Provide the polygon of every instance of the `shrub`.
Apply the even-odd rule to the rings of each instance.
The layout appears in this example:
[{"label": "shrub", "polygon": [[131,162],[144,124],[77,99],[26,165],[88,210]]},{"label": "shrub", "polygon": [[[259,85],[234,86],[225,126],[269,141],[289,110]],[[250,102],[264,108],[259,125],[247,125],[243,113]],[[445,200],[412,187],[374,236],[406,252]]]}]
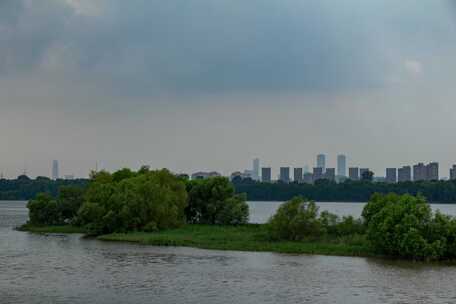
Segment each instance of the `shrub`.
[{"label": "shrub", "polygon": [[370,243],[377,252],[383,254],[418,260],[434,260],[446,258],[454,256],[455,236],[456,227],[455,220],[447,216],[444,216],[439,213],[433,214],[429,205],[423,197],[419,196],[415,197],[410,195],[399,196],[394,194],[384,196],[376,195],[367,205],[363,212],[363,216],[367,224],[367,238]]},{"label": "shrub", "polygon": [[213,224],[227,225],[238,224],[244,224],[248,222],[249,210],[245,195],[236,195],[234,187],[227,178],[221,177],[212,178],[187,182],[188,201],[188,205],[185,212],[188,223]]},{"label": "shrub", "polygon": [[52,198],[49,194],[39,193],[35,199],[28,202],[27,206],[29,210],[29,223],[33,225],[58,225],[63,223],[59,210],[58,205],[56,200]]},{"label": "shrub", "polygon": [[296,197],[291,200],[281,205],[274,216],[269,220],[268,225],[269,236],[273,239],[280,240],[293,240],[293,241],[316,237],[323,233],[322,225],[317,217],[318,213],[318,208],[314,202],[306,200],[300,197]]}]

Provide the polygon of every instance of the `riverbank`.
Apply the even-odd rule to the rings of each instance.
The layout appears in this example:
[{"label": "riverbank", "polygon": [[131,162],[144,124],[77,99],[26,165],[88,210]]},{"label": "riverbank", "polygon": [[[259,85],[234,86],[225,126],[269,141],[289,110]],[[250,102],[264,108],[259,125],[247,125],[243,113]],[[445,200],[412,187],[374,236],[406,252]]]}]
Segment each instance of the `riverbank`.
[{"label": "riverbank", "polygon": [[[271,252],[293,254],[311,254],[341,256],[373,256],[362,236],[356,236],[348,238],[326,238],[317,240],[299,241],[294,242],[288,241],[270,241],[267,237],[265,225],[222,226],[196,225],[187,225],[181,228],[149,233],[144,232],[118,233],[99,236],[98,239],[103,241],[124,242],[132,242],[146,245],[190,247],[203,249],[260,252]],[[22,226],[20,230],[41,233],[84,233],[82,228],[70,226],[42,227]]]},{"label": "riverbank", "polygon": [[83,228],[70,225],[54,226],[36,226],[25,224],[21,226],[16,228],[16,230],[21,231],[36,233],[52,233],[73,234],[85,234],[86,230]]}]

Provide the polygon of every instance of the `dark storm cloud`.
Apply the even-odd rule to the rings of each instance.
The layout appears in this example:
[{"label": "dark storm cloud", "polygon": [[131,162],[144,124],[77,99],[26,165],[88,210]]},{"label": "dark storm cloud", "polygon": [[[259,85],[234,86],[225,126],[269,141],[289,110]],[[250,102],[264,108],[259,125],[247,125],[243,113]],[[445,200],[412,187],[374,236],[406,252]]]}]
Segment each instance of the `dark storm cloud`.
[{"label": "dark storm cloud", "polygon": [[[81,79],[96,83],[106,91],[118,95],[150,96],[164,91],[179,94],[211,93],[241,91],[267,92],[294,91],[346,91],[384,86],[393,65],[402,64],[387,56],[396,43],[413,55],[423,50],[423,37],[436,40],[448,33],[438,14],[424,14],[436,7],[435,1],[425,1],[417,5],[415,1],[371,1],[287,0],[281,1],[269,0],[231,1],[189,0],[164,1],[152,0],[69,1],[46,0],[39,1],[7,0],[2,2],[3,30],[8,34],[0,38],[0,67],[4,72],[25,70],[52,63],[51,70],[58,71],[71,81]],[[92,12],[89,7],[96,4],[100,6]]]},{"label": "dark storm cloud", "polygon": [[60,50],[58,63],[69,66],[67,75],[84,73],[114,84],[111,89],[144,95],[163,89],[177,93],[195,92],[287,90],[334,90],[381,85],[383,73],[379,72],[384,65],[381,56],[377,56],[370,29],[350,19],[357,14],[349,12],[334,19],[335,14],[319,1],[281,1],[263,0],[241,1],[213,1],[203,0],[181,1],[107,1],[99,14],[86,16],[56,1],[46,0],[19,5],[20,0],[9,1],[4,13],[8,10],[20,15],[6,22],[10,35],[2,40],[2,58],[9,58],[3,65],[11,70],[34,66],[41,61],[48,50]]}]

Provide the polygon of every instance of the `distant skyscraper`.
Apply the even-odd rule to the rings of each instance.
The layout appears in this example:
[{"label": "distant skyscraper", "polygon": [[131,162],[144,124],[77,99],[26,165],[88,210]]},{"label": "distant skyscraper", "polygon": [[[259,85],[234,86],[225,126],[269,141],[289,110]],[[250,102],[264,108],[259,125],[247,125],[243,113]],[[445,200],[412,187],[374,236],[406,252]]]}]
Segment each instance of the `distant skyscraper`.
[{"label": "distant skyscraper", "polygon": [[324,173],[326,169],[326,155],[322,154],[318,154],[320,155],[317,155],[317,166],[315,167],[320,168],[322,168],[322,172]]},{"label": "distant skyscraper", "polygon": [[354,180],[358,180],[360,179],[359,168],[357,167],[350,167],[349,170],[349,179]]},{"label": "distant skyscraper", "polygon": [[456,180],[456,165],[452,165],[454,166],[450,169],[450,180]]},{"label": "distant skyscraper", "polygon": [[290,167],[281,167],[280,170],[280,178],[279,176],[280,181],[284,182],[285,183],[289,183],[290,181]]},{"label": "distant skyscraper", "polygon": [[360,168],[359,173],[360,180],[361,179],[363,179],[363,174],[365,174],[365,173],[370,171],[369,168]]},{"label": "distant skyscraper", "polygon": [[395,168],[387,168],[386,171],[386,182],[391,183],[396,183],[397,181],[397,169]]},{"label": "distant skyscraper", "polygon": [[303,179],[303,169],[301,168],[294,168],[294,182],[302,183]]},{"label": "distant skyscraper", "polygon": [[434,181],[439,180],[439,163],[435,162],[432,162],[426,166],[426,180],[430,181]]},{"label": "distant skyscraper", "polygon": [[346,176],[346,156],[341,154],[342,155],[338,155],[337,160],[337,175],[342,176]]},{"label": "distant skyscraper", "polygon": [[413,166],[413,180],[416,181],[422,181],[426,180],[427,172],[426,165],[425,167],[424,163],[419,163]]},{"label": "distant skyscraper", "polygon": [[269,183],[271,182],[271,168],[269,167],[266,167],[262,168],[261,178],[262,182]]},{"label": "distant skyscraper", "polygon": [[313,179],[314,183],[316,181],[324,178],[323,173],[323,168],[319,167],[315,167],[314,169],[313,167]]},{"label": "distant skyscraper", "polygon": [[59,179],[59,164],[57,160],[53,160],[52,165],[52,179],[56,180]]},{"label": "distant skyscraper", "polygon": [[303,169],[303,173],[306,174],[307,173],[311,173],[308,165],[305,165]]},{"label": "distant skyscraper", "polygon": [[313,183],[313,174],[311,173],[304,173],[304,175],[303,179],[304,183],[310,184]]},{"label": "distant skyscraper", "polygon": [[257,158],[256,157],[253,161],[253,168],[252,173],[253,171],[252,178],[257,181],[261,180],[260,179],[260,175],[259,177],[260,171],[260,160]]},{"label": "distant skyscraper", "polygon": [[409,166],[403,166],[403,167],[398,169],[398,182],[407,182],[412,180],[411,173],[411,167]]},{"label": "distant skyscraper", "polygon": [[335,181],[336,173],[335,175],[336,171],[335,168],[327,168],[325,173],[324,174],[324,178],[329,180],[331,181]]}]

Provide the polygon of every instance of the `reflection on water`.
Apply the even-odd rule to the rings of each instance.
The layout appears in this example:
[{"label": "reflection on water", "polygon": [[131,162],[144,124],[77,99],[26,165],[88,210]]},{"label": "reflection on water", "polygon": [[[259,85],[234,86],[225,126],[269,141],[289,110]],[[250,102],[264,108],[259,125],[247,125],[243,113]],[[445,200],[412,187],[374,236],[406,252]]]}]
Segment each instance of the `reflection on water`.
[{"label": "reflection on water", "polygon": [[456,267],[360,258],[212,251],[183,248],[169,248],[117,243],[100,242],[92,239],[84,239],[77,235],[40,235],[14,231],[10,228],[24,221],[28,215],[18,203],[0,204],[0,303],[208,303],[452,303],[456,303],[456,291],[452,283],[456,280]]}]

